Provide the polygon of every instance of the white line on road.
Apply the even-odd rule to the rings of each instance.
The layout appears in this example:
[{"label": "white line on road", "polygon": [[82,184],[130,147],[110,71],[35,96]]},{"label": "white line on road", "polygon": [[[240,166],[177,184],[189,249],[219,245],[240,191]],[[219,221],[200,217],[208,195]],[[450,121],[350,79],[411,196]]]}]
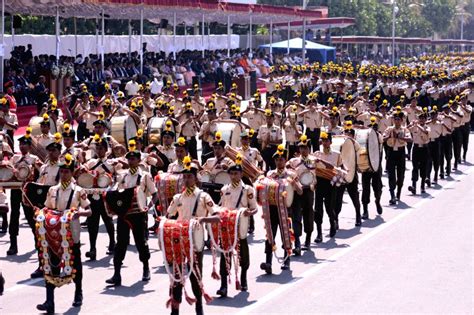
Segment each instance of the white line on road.
[{"label": "white line on road", "polygon": [[[329,262],[332,262],[345,255],[386,229],[407,216],[426,202],[433,198],[424,198],[411,207],[400,214],[391,220],[381,225],[373,230],[350,245],[350,246],[343,249],[328,258],[328,259],[309,269],[296,278],[286,284],[279,286],[277,289],[273,290],[268,294],[258,299],[258,301],[243,308],[236,314],[248,314],[276,298],[294,286],[302,279],[304,279],[313,275],[325,267],[329,265]],[[461,176],[466,176],[473,172],[474,168],[470,168],[464,173],[457,176],[453,176],[453,180],[445,185],[440,189],[432,193],[431,196],[434,197],[442,193],[445,189],[455,185]]]}]

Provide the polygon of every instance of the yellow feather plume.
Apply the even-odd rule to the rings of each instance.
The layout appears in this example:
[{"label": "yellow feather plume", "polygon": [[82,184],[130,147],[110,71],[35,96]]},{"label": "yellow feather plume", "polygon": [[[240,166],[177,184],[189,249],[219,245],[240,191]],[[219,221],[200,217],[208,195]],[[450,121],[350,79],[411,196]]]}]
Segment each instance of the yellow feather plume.
[{"label": "yellow feather plume", "polygon": [[144,132],[143,133],[143,129],[138,129],[136,133],[136,136],[140,138],[142,137]]},{"label": "yellow feather plume", "polygon": [[69,164],[70,166],[73,160],[73,156],[71,154],[67,154],[64,156],[65,164],[69,166]]},{"label": "yellow feather plume", "polygon": [[242,155],[240,153],[238,154],[237,155],[235,159],[235,164],[238,165],[242,165],[243,159]]},{"label": "yellow feather plume", "polygon": [[190,170],[191,168],[191,163],[192,161],[190,156],[185,156],[183,159],[183,164],[185,168],[185,169]]},{"label": "yellow feather plume", "polygon": [[215,140],[217,141],[221,141],[222,137],[222,133],[219,131],[215,133]]},{"label": "yellow feather plume", "polygon": [[54,135],[54,139],[56,143],[59,143],[61,141],[62,137],[60,133],[58,132],[57,131]]}]

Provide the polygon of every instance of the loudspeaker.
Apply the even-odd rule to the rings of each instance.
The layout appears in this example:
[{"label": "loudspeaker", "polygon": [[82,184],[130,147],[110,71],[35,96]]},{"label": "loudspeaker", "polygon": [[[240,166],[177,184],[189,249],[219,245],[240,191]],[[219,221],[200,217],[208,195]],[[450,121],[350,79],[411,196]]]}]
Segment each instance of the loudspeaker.
[{"label": "loudspeaker", "polygon": [[13,28],[16,29],[20,29],[22,26],[22,20],[21,16],[15,15],[13,17]]},{"label": "loudspeaker", "polygon": [[167,28],[168,24],[168,20],[166,19],[161,19],[159,26],[159,28]]}]

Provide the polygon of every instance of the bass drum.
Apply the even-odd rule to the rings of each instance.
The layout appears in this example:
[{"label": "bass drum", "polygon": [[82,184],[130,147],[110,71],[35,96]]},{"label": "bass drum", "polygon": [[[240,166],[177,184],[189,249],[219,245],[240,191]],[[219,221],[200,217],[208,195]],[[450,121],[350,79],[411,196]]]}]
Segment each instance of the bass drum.
[{"label": "bass drum", "polygon": [[356,141],[360,144],[361,148],[358,153],[357,161],[357,165],[360,172],[375,172],[379,169],[381,160],[381,155],[379,139],[377,132],[372,129],[355,129],[356,133],[355,134]]},{"label": "bass drum", "polygon": [[[159,249],[162,250],[164,255],[168,262],[172,262],[173,258],[171,247],[174,242],[175,236],[178,235],[186,244],[189,240],[189,225],[194,223],[192,221],[188,221],[184,220],[180,221],[177,220],[167,219],[164,216],[160,221],[158,229]],[[202,252],[204,248],[205,242],[204,231],[204,227],[199,224],[195,224],[192,229],[192,241],[193,247],[195,252]],[[186,255],[189,253],[189,249],[185,249]],[[173,253],[176,255],[180,255],[179,251]],[[164,244],[164,249],[162,244]]]},{"label": "bass drum", "polygon": [[[147,129],[147,135],[148,143],[151,144],[160,144],[161,142],[161,134],[162,132],[165,128],[165,122],[170,119],[167,117],[151,117],[148,122]],[[176,134],[175,126],[173,124],[170,129]]]},{"label": "bass drum", "polygon": [[85,173],[80,174],[77,179],[77,183],[80,187],[84,188],[89,189],[94,187],[95,177],[92,173],[85,172]]},{"label": "bass drum", "polygon": [[4,165],[0,165],[0,181],[3,182],[11,181],[14,176],[14,171],[12,167]]},{"label": "bass drum", "polygon": [[346,183],[352,182],[356,173],[356,154],[354,145],[351,139],[345,136],[333,136],[332,140],[331,149],[335,151],[340,152],[343,163],[347,171],[344,176],[344,179]]},{"label": "bass drum", "polygon": [[23,165],[19,165],[17,168],[16,176],[17,180],[21,181],[25,181],[29,178],[32,173],[32,168],[29,166],[25,164],[21,164]]},{"label": "bass drum", "polygon": [[240,142],[240,135],[242,131],[243,130],[241,125],[238,121],[230,120],[227,120],[223,121],[218,121],[213,124],[216,125],[216,130],[221,132],[222,134],[222,138],[226,143],[232,147],[238,147],[241,145]]},{"label": "bass drum", "polygon": [[137,130],[137,126],[135,122],[132,117],[128,116],[116,116],[111,118],[110,123],[110,133],[113,138],[123,145],[128,146],[128,140],[136,135]]},{"label": "bass drum", "polygon": [[29,127],[31,127],[32,131],[31,135],[34,136],[41,135],[41,128],[40,124],[43,120],[43,118],[39,116],[32,116],[28,124]]},{"label": "bass drum", "polygon": [[208,171],[202,170],[204,171],[200,171],[197,176],[199,181],[202,183],[211,183],[211,175]]},{"label": "bass drum", "polygon": [[[279,189],[280,185],[284,185],[284,190],[285,196],[284,196],[286,207],[291,207],[293,201],[294,195],[294,187],[285,180],[275,180],[267,177],[263,177],[258,179],[256,183],[257,201],[260,205],[267,201],[271,205],[278,206],[278,201],[280,196]],[[265,189],[268,189],[268,194],[267,198],[264,198],[264,193],[263,193]]]},{"label": "bass drum", "polygon": [[102,188],[106,188],[110,187],[112,183],[112,179],[110,175],[105,173],[101,174],[99,174],[96,179],[97,187]]}]

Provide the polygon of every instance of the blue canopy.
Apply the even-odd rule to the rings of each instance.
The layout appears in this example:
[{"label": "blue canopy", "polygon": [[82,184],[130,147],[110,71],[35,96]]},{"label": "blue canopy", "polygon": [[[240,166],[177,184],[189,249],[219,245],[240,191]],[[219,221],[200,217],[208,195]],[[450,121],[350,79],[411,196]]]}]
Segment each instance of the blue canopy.
[{"label": "blue canopy", "polygon": [[[306,40],[306,56],[310,62],[319,62],[323,64],[331,61],[335,61],[336,53],[336,49],[333,47],[323,45]],[[290,53],[302,52],[303,39],[299,38],[294,38],[289,40],[273,43],[272,46],[273,53],[280,54],[286,54],[289,46],[290,50]],[[260,49],[270,49],[270,44],[269,44],[259,46]]]}]

